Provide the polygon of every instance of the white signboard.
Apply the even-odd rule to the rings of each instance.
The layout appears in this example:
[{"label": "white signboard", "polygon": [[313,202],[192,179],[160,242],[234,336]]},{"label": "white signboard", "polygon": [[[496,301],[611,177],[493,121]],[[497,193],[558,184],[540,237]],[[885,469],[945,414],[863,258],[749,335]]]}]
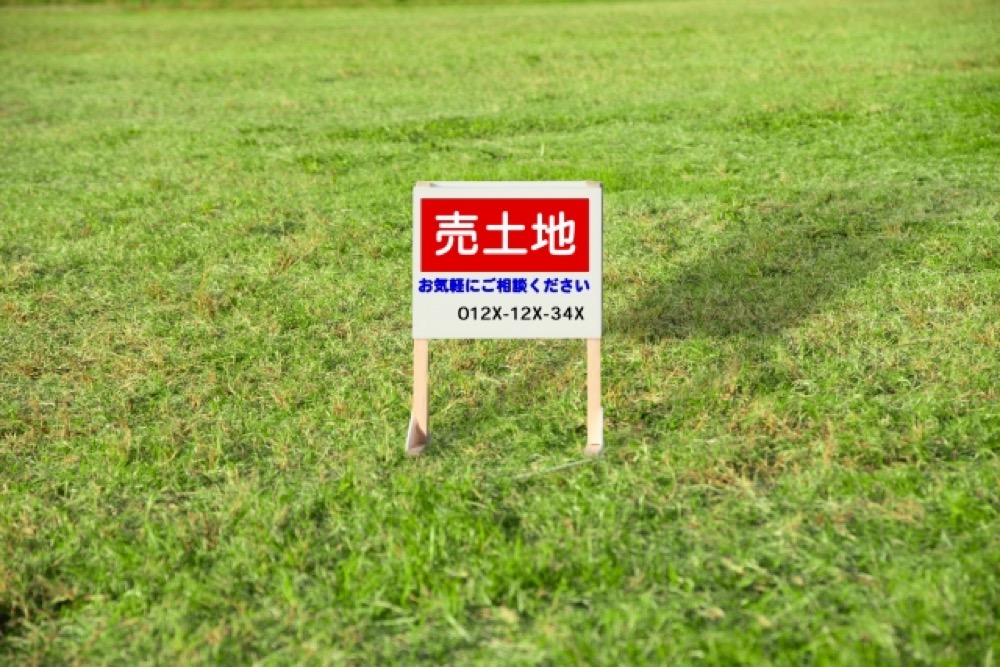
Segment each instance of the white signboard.
[{"label": "white signboard", "polygon": [[602,328],[602,189],[597,182],[433,182],[418,184],[414,189],[412,317],[414,339],[539,338],[601,338]]},{"label": "white signboard", "polygon": [[603,411],[600,398],[600,340],[602,333],[602,184],[588,182],[418,182],[414,189],[412,317],[414,345],[413,405],[405,449],[410,455],[420,454],[429,441],[429,339],[536,338],[587,338],[587,455],[599,455],[603,448]]}]

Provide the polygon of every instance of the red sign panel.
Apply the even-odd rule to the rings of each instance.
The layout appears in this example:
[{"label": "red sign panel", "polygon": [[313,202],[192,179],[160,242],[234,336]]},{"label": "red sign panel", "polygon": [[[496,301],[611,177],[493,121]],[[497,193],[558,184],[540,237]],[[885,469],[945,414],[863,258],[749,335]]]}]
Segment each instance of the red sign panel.
[{"label": "red sign panel", "polygon": [[551,273],[585,272],[589,271],[589,199],[509,199],[425,198],[420,201],[421,240],[420,271],[430,273],[468,273],[472,272]]}]

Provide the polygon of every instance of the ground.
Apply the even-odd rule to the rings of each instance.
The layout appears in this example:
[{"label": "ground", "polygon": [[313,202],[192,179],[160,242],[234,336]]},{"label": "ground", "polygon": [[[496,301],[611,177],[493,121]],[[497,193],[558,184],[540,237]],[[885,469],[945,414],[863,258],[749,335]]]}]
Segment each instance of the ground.
[{"label": "ground", "polygon": [[[669,2],[170,11],[147,7],[0,9],[0,662],[32,664],[807,664],[994,665],[1000,654],[1000,4],[987,0],[756,0],[745,3],[692,0]],[[432,346],[432,446],[417,460],[402,455],[410,400],[410,190],[416,180],[601,180],[605,191],[605,456],[584,460],[584,355],[581,341],[435,342]]]}]

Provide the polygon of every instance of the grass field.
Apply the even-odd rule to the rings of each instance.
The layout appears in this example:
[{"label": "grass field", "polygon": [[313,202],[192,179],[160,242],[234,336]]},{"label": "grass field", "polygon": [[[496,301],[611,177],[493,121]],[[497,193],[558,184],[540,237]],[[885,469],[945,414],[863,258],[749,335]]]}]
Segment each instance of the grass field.
[{"label": "grass field", "polygon": [[[1000,651],[1000,4],[986,0],[758,0],[192,12],[0,9],[0,662],[23,664],[780,664],[997,665]],[[402,455],[410,395],[410,191],[415,180],[600,179],[605,186],[605,457],[584,461],[584,354],[580,341],[437,342],[432,347],[432,447],[418,460]]]}]

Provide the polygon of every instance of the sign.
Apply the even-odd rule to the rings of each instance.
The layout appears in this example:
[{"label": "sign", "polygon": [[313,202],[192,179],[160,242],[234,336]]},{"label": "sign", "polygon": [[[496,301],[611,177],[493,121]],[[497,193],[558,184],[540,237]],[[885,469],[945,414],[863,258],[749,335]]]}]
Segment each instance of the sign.
[{"label": "sign", "polygon": [[459,183],[419,183],[414,189],[413,282],[413,335],[415,339],[514,338],[600,338],[602,321],[602,191],[599,184],[583,182]]},{"label": "sign", "polygon": [[598,455],[603,449],[603,414],[600,398],[600,340],[602,332],[602,185],[596,182],[418,182],[413,191],[413,260],[412,315],[414,346],[414,398],[405,451],[419,455],[429,440],[429,339],[542,338],[587,339],[587,455]]}]

